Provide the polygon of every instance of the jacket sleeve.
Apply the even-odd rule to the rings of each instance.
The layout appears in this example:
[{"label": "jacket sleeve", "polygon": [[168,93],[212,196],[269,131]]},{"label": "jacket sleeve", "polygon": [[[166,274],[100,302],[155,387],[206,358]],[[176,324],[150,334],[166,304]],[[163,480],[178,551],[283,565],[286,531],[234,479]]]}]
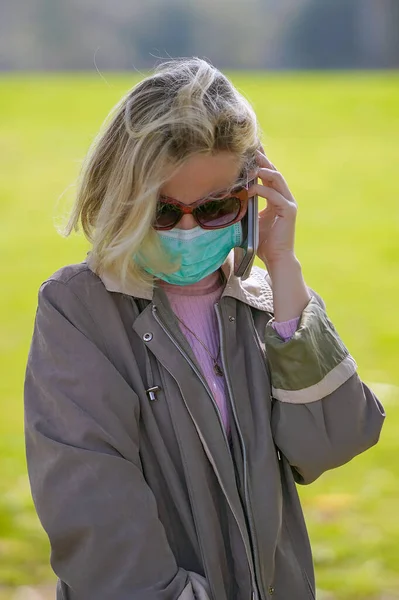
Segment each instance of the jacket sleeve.
[{"label": "jacket sleeve", "polygon": [[70,600],[194,600],[194,587],[200,599],[210,600],[199,577],[178,567],[158,516],[155,498],[144,478],[140,462],[138,441],[139,403],[136,394],[107,358],[106,353],[93,339],[93,330],[98,332],[87,309],[66,285],[58,281],[48,281],[41,287],[32,341],[28,359],[25,384],[25,432],[27,463],[32,495],[39,518],[49,538],[51,549],[51,564]]},{"label": "jacket sleeve", "polygon": [[377,443],[385,415],[383,408],[374,394],[358,377],[356,363],[343,343],[326,313],[324,302],[313,290],[309,290],[312,296],[301,316],[298,329],[286,343],[273,328],[274,318],[267,323],[265,339],[267,357],[271,374],[273,402],[272,417],[272,427],[275,443],[291,465],[297,483],[308,484],[315,480],[325,471],[342,465]]}]

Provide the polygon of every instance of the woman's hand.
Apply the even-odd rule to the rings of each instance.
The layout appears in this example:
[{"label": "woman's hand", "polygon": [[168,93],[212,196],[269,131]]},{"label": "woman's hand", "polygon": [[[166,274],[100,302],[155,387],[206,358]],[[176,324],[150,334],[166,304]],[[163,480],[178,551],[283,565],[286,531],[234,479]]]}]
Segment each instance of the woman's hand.
[{"label": "woman's hand", "polygon": [[295,234],[295,226],[297,211],[297,204],[283,176],[266,157],[263,151],[258,151],[256,156],[259,167],[257,174],[263,184],[253,184],[249,190],[249,196],[256,194],[268,200],[266,208],[259,213],[259,242],[257,254],[269,270],[274,268],[276,264],[295,258],[294,244]]},{"label": "woman's hand", "polygon": [[275,320],[280,323],[299,317],[309,301],[311,297],[303,278],[301,266],[295,255],[294,246],[297,204],[283,177],[266,157],[263,150],[257,152],[257,160],[259,167],[257,174],[262,181],[262,185],[256,183],[249,188],[249,196],[256,194],[268,201],[265,209],[259,213],[259,243],[257,253],[259,257],[265,264],[271,278],[272,284]]}]

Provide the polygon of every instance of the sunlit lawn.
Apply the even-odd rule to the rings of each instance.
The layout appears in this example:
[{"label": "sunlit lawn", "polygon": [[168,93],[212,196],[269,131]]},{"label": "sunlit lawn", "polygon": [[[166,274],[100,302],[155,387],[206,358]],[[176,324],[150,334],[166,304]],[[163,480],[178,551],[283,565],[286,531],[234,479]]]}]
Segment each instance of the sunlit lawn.
[{"label": "sunlit lawn", "polygon": [[[374,385],[386,405],[388,416],[380,444],[348,465],[328,474],[301,492],[313,544],[320,599],[358,600],[399,598],[399,445],[396,431],[399,427],[399,315],[399,76],[394,74],[344,74],[320,75],[236,75],[233,79],[254,104],[264,131],[263,139],[266,152],[285,176],[299,204],[296,245],[306,281],[325,298],[329,315],[358,363],[361,378]],[[69,189],[59,204],[58,198],[75,180],[81,159],[108,110],[135,81],[135,77],[106,75],[107,83],[94,75],[18,76],[0,78],[0,251],[1,287],[0,388],[0,585],[12,586],[52,580],[48,562],[48,546],[32,507],[25,466],[22,397],[24,371],[35,311],[38,287],[45,278],[62,265],[84,259],[87,246],[79,236],[66,241],[55,233],[54,219],[61,216],[74,191]]]}]

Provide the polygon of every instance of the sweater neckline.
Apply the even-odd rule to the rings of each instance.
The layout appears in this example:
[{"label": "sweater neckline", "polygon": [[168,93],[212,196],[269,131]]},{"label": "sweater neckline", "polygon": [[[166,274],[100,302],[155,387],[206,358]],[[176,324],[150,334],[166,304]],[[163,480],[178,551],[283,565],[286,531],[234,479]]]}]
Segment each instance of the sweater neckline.
[{"label": "sweater neckline", "polygon": [[191,284],[182,286],[180,285],[171,284],[162,280],[157,280],[157,285],[163,289],[168,294],[184,296],[201,296],[210,294],[218,290],[223,287],[225,283],[223,272],[219,269],[198,282]]}]

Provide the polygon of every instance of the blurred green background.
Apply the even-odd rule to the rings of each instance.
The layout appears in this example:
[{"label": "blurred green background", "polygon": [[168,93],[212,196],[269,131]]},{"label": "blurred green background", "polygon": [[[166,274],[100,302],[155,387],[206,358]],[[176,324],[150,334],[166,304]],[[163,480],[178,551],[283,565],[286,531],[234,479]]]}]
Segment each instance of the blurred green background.
[{"label": "blurred green background", "polygon": [[[234,82],[253,104],[262,125],[265,151],[285,177],[299,204],[296,245],[306,282],[324,297],[328,313],[358,364],[360,376],[371,385],[385,405],[388,416],[379,445],[334,472],[326,473],[318,482],[300,490],[313,545],[319,600],[392,600],[399,597],[399,445],[396,429],[399,425],[399,317],[399,74],[391,72],[231,73]],[[1,262],[0,415],[0,598],[34,598],[34,585],[49,583],[51,591],[54,579],[49,566],[49,545],[34,513],[26,471],[23,432],[23,379],[37,301],[37,291],[42,281],[63,265],[84,260],[88,245],[78,234],[67,240],[57,235],[54,224],[60,222],[74,196],[74,184],[82,158],[109,109],[138,78],[130,75],[30,74],[0,76],[0,240]]]}]

